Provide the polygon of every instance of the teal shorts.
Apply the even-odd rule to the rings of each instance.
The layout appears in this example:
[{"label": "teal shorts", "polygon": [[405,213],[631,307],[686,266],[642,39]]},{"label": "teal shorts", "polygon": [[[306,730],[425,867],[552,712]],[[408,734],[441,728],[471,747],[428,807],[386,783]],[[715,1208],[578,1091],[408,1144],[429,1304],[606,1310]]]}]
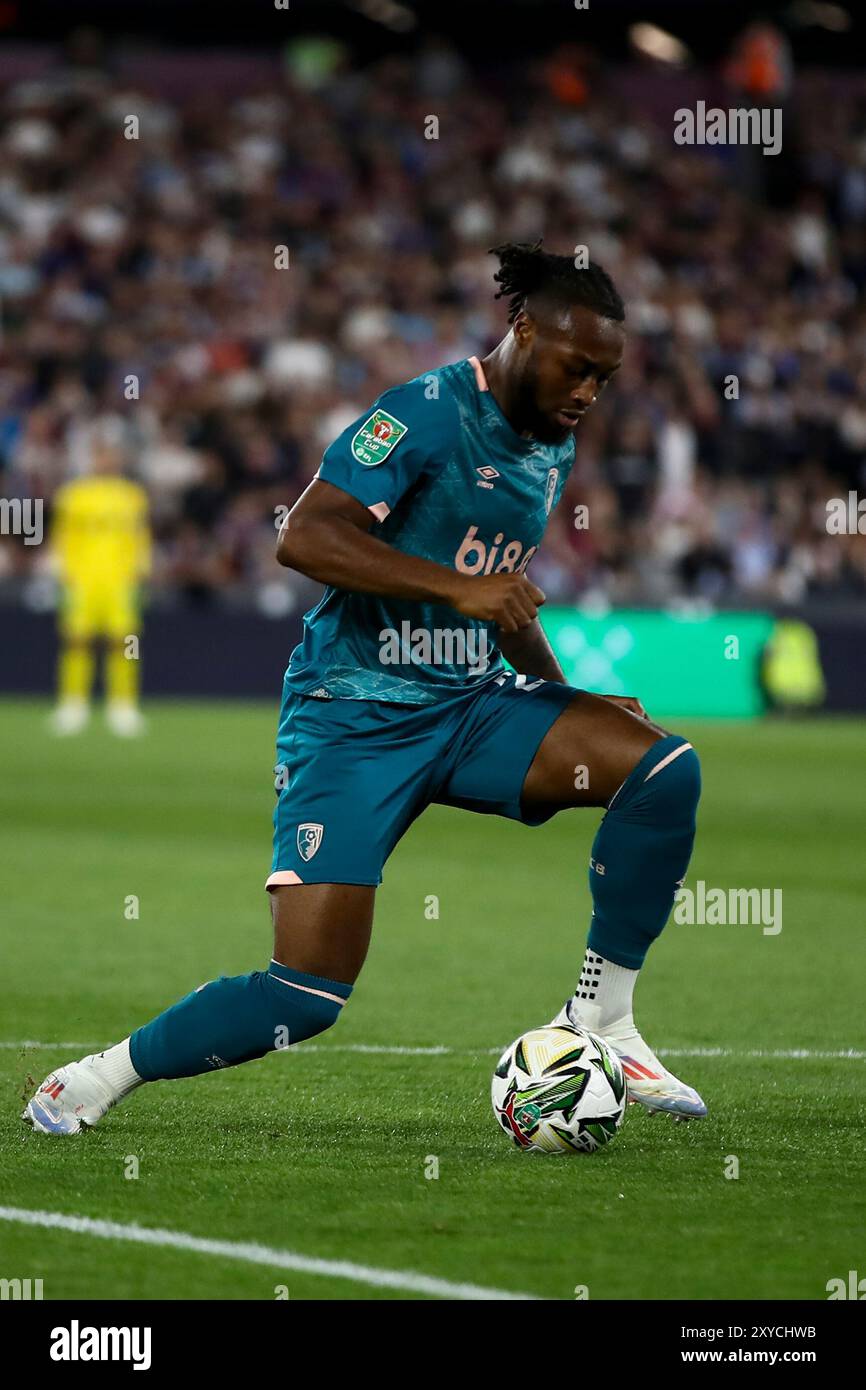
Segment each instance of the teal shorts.
[{"label": "teal shorts", "polygon": [[547,732],[578,691],[558,683],[510,673],[497,676],[482,686],[427,705],[399,705],[370,700],[315,698],[298,694],[285,685],[277,739],[273,860],[267,888],[290,883],[325,883],[380,884],[384,864],[402,835],[431,802],[509,817],[534,826],[548,820],[559,807],[536,806],[530,814],[520,805],[524,778]]}]

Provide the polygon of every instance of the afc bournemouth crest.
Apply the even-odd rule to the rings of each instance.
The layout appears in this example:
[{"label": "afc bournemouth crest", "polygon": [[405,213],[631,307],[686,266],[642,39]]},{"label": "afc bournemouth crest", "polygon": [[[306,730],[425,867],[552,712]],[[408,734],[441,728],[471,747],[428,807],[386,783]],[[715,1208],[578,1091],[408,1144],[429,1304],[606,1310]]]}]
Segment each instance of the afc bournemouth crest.
[{"label": "afc bournemouth crest", "polygon": [[393,450],[407,432],[408,427],[386,411],[378,408],[356,432],[351,442],[351,451],[355,459],[364,466],[371,467],[382,463]]},{"label": "afc bournemouth crest", "polygon": [[319,823],[305,823],[298,826],[297,843],[299,853],[304,862],[309,862],[319,849],[322,841],[324,826]]},{"label": "afc bournemouth crest", "polygon": [[551,468],[548,474],[546,486],[545,501],[545,506],[546,512],[549,516],[553,504],[559,477],[559,470],[556,468]]}]

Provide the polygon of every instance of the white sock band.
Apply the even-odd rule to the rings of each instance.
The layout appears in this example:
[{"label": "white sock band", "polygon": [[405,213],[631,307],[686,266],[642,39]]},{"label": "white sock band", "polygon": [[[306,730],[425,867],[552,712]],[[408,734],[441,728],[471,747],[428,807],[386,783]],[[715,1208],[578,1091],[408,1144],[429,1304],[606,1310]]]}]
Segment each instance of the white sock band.
[{"label": "white sock band", "polygon": [[119,1100],[145,1082],[135,1070],[130,1060],[129,1037],[121,1042],[99,1054],[93,1054],[89,1059],[100,1078],[107,1084]]},{"label": "white sock band", "polygon": [[581,976],[568,1009],[572,1021],[594,1031],[602,1031],[610,1025],[626,1018],[631,1019],[634,986],[640,971],[625,968],[609,961],[588,948],[585,955]]}]

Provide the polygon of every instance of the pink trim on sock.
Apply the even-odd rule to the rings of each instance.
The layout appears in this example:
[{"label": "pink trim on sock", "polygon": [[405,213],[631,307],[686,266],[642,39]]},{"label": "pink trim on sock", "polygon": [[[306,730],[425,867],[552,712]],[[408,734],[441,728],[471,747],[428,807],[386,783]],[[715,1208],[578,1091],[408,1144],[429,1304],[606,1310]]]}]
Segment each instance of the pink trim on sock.
[{"label": "pink trim on sock", "polygon": [[265,885],[266,889],[276,886],[299,884],[304,882],[295,871],[276,871],[269,876]]},{"label": "pink trim on sock", "polygon": [[473,367],[478,388],[481,391],[488,391],[489,387],[481,364],[477,356],[471,356],[467,359]]},{"label": "pink trim on sock", "polygon": [[277,975],[269,974],[270,978],[289,987],[297,989],[307,993],[321,997],[338,1004],[342,1007],[347,1001],[341,997],[326,991],[316,989],[309,987],[303,986],[294,982],[284,980]]},{"label": "pink trim on sock", "polygon": [[658,772],[686,751],[692,748],[691,744],[687,742],[672,751],[656,765],[652,769],[644,780],[647,781]]}]

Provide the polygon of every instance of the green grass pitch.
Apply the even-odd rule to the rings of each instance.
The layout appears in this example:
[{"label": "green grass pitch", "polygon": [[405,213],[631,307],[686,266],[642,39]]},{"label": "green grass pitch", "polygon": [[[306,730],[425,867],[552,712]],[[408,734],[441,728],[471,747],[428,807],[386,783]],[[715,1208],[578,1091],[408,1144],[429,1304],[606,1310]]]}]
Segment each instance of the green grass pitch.
[{"label": "green grass pitch", "polygon": [[[371,955],[341,1024],[314,1043],[227,1072],[144,1088],[93,1132],[68,1141],[33,1135],[17,1118],[28,1087],[75,1053],[61,1047],[15,1047],[18,1042],[109,1044],[205,979],[264,967],[271,948],[264,879],[269,863],[275,705],[151,704],[149,736],[132,745],[111,740],[98,722],[78,740],[50,740],[44,703],[0,703],[0,813],[6,850],[2,902],[4,960],[0,986],[0,1166],[3,1206],[63,1213],[238,1242],[554,1299],[574,1299],[577,1285],[599,1298],[826,1298],[826,1280],[866,1266],[866,1195],[861,1177],[864,1104],[863,786],[866,781],[866,726],[849,721],[687,725],[704,765],[704,794],[689,884],[783,889],[783,931],[767,937],[758,926],[670,925],[652,952],[637,995],[637,1022],[655,1048],[688,1051],[669,1063],[705,1095],[709,1119],[680,1125],[631,1107],[615,1144],[594,1157],[525,1155],[510,1146],[490,1113],[489,1080],[497,1051],[521,1031],[548,1020],[572,988],[580,966],[590,906],[585,871],[597,813],[567,812],[540,830],[434,807],[411,829],[385,870]],[[420,1296],[346,1279],[0,1220],[0,1277],[42,1278],[45,1298],[270,1298],[285,1284],[291,1298],[342,1299]],[[353,1051],[358,1045],[447,1052]],[[424,915],[431,894],[439,899],[438,921]],[[129,895],[139,898],[139,918],[124,915]]]}]

